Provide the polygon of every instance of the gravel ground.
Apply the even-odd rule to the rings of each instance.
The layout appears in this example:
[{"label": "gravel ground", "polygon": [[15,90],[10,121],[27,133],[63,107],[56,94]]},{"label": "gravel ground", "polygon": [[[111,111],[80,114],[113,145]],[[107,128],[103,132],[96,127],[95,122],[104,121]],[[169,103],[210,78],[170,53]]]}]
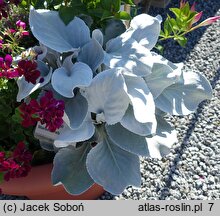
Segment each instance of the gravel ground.
[{"label": "gravel ground", "polygon": [[[188,43],[186,48],[181,48],[173,41],[167,41],[164,45],[165,49],[164,56],[173,62],[184,62],[185,65],[184,70],[189,70],[202,73],[209,79],[213,88],[213,100],[202,102],[195,113],[184,117],[170,117],[170,120],[173,124],[178,132],[178,143],[174,144],[170,154],[161,160],[141,158],[142,185],[141,189],[136,189],[132,187],[127,188],[120,196],[114,196],[106,192],[106,193],[98,199],[105,200],[131,199],[162,200],[178,200],[182,199],[203,200],[220,199],[220,106],[220,20],[210,26],[199,29],[188,35]],[[220,14],[220,1],[214,0],[210,1],[198,1],[197,6],[197,11],[204,11],[203,19]],[[151,8],[149,13],[152,15],[160,14],[164,16],[168,10]],[[17,197],[2,195],[0,199],[24,199],[24,197]],[[173,0],[168,7],[177,6],[178,0]]]}]

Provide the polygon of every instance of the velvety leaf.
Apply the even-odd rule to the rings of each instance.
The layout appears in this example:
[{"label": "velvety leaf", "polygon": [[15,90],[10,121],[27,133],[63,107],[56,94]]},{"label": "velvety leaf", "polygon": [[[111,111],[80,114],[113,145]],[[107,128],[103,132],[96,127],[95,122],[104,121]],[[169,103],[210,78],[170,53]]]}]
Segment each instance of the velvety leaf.
[{"label": "velvety leaf", "polygon": [[67,100],[65,103],[65,111],[69,120],[70,124],[70,128],[75,129],[79,128],[80,126],[83,122],[87,114],[88,110],[88,104],[85,98],[79,93],[77,93],[75,97]]},{"label": "velvety leaf", "polygon": [[53,184],[56,184],[61,182],[69,194],[80,194],[82,193],[92,186],[94,183],[93,179],[90,176],[87,171],[86,164],[86,159],[87,155],[91,148],[89,144],[84,144],[84,145],[78,148],[70,147],[59,150],[54,159],[54,166],[52,172],[52,180]]},{"label": "velvety leaf", "polygon": [[100,45],[103,46],[103,42],[104,38],[103,33],[100,31],[102,30],[96,29],[92,31],[92,39],[94,39],[99,42]]},{"label": "velvety leaf", "polygon": [[145,137],[140,136],[131,132],[126,129],[119,123],[118,123],[114,125],[106,125],[106,130],[110,140],[119,147],[128,152],[141,156],[149,156],[149,153],[147,143]]},{"label": "velvety leaf", "polygon": [[95,132],[95,128],[90,117],[90,114],[88,114],[86,118],[79,128],[75,129],[72,129],[68,127],[66,127],[62,130],[61,130],[59,135],[56,138],[54,142],[54,145],[59,148],[61,147],[65,147],[69,145],[73,145],[73,143],[80,142],[87,140],[91,138]]},{"label": "velvety leaf", "polygon": [[132,132],[141,136],[146,136],[152,134],[153,134],[156,132],[156,128],[157,124],[155,116],[153,114],[152,121],[153,122],[142,123],[138,122],[135,118],[133,108],[130,104],[125,114],[120,122],[122,126]]},{"label": "velvety leaf", "polygon": [[143,123],[151,122],[155,121],[155,106],[153,97],[151,93],[144,80],[140,77],[135,77],[125,76],[125,80],[127,88],[127,93],[131,101],[133,107],[134,113],[135,118],[138,122]]},{"label": "velvety leaf", "polygon": [[160,116],[157,116],[157,126],[156,135],[151,138],[146,138],[147,144],[148,142],[148,147],[150,154],[151,157],[156,158],[160,158],[170,153],[170,149],[174,143],[178,141],[177,138],[177,134],[174,128],[172,128],[170,124]]},{"label": "velvety leaf", "polygon": [[105,121],[109,124],[114,124],[120,121],[125,113],[128,106],[129,100],[125,92],[126,87],[125,84],[124,79],[121,73],[121,69],[115,68],[116,69],[111,69],[103,71],[93,78],[91,85],[81,92],[86,98],[88,102],[89,106],[89,111],[99,114],[103,113],[103,117]]},{"label": "velvety leaf", "polygon": [[191,113],[195,111],[200,103],[204,100],[207,99],[211,99],[212,95],[212,90],[211,86],[206,78],[202,75],[198,73],[190,72],[183,72],[182,77],[178,82],[168,87],[157,97],[155,101],[156,105],[159,109],[172,115],[186,115]]},{"label": "velvety leaf", "polygon": [[62,53],[63,52],[73,51],[74,49],[82,46],[90,40],[90,36],[89,29],[84,22],[80,19],[76,17],[66,26],[60,18],[58,12],[54,11],[44,10],[37,10],[31,9],[29,19],[31,30],[33,34],[41,43],[54,50]]},{"label": "velvety leaf", "polygon": [[111,68],[120,67],[122,67],[126,69],[134,74],[138,76],[145,76],[151,73],[151,69],[153,64],[153,60],[150,58],[152,57],[150,51],[139,44],[133,39],[131,38],[121,38],[120,36],[116,38],[109,41],[106,45],[106,51],[105,55],[104,64]]},{"label": "velvety leaf", "polygon": [[157,98],[162,92],[165,88],[173,84],[178,81],[179,77],[180,79],[181,71],[179,70],[174,70],[167,64],[158,63],[154,63],[152,70],[152,73],[144,78],[146,82],[148,87],[149,87],[150,91],[154,97],[155,98]]},{"label": "velvety leaf", "polygon": [[[17,97],[17,101],[20,102],[20,101],[28,96],[38,89],[44,86],[49,83],[52,75],[52,68],[50,71],[47,65],[43,62],[39,61],[37,61],[38,67],[37,69],[40,71],[41,75],[36,82],[37,84],[28,83],[25,79],[25,77],[23,76],[19,78],[18,77],[17,84],[19,89],[18,92]],[[41,78],[45,79],[41,83],[39,82]]]},{"label": "velvety leaf", "polygon": [[162,18],[160,16],[154,17],[144,13],[138,15],[131,20],[130,27],[127,31],[120,36],[121,37],[127,37],[131,38],[135,40],[141,45],[150,50],[156,45],[160,32],[161,28],[160,24],[162,20],[161,21]]},{"label": "velvety leaf", "polygon": [[90,41],[90,42],[83,46],[79,53],[78,57],[78,61],[80,61],[87,64],[93,71],[97,71],[95,70],[103,63],[104,57],[104,52],[100,44],[94,39]]},{"label": "velvety leaf", "polygon": [[52,76],[51,82],[53,87],[57,92],[63,96],[68,98],[72,98],[74,96],[74,92],[73,91],[76,87],[80,87],[89,86],[92,80],[93,74],[93,73],[89,66],[83,63],[79,62],[77,62],[72,66],[71,70],[66,69],[68,68],[61,67],[55,70]]},{"label": "velvety leaf", "polygon": [[130,153],[120,148],[116,145],[105,135],[103,141],[99,143],[93,148],[92,148],[87,157],[86,164],[88,172],[95,182],[104,187],[105,190],[113,194],[117,195],[122,193],[127,186],[132,185],[140,188],[141,182],[140,167],[139,160],[138,156]]}]

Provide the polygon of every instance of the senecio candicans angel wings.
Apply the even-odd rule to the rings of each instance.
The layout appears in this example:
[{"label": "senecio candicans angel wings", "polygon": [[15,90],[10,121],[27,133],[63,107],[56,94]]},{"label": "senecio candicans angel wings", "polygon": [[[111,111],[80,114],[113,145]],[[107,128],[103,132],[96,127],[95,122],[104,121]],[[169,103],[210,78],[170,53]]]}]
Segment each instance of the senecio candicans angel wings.
[{"label": "senecio candicans angel wings", "polygon": [[82,19],[75,17],[69,24],[65,25],[59,16],[58,12],[46,10],[30,10],[30,25],[33,35],[38,39],[40,46],[33,48],[38,51],[38,66],[45,80],[34,85],[27,82],[22,78],[18,79],[19,92],[17,98],[20,101],[39,88],[52,90],[56,97],[65,101],[65,126],[60,132],[53,144],[57,152],[54,161],[54,166],[52,174],[53,184],[62,183],[68,192],[72,194],[80,194],[96,183],[102,185],[104,189],[114,194],[120,194],[129,184],[140,188],[141,182],[139,156],[154,157],[159,158],[168,153],[173,143],[177,141],[176,132],[164,118],[165,115],[186,115],[194,112],[201,101],[211,98],[212,94],[211,86],[205,77],[198,73],[181,71],[183,64],[174,64],[161,56],[151,51],[158,39],[160,31],[161,16],[153,17],[146,14],[138,15],[131,20],[130,27],[122,34],[106,42],[101,29],[96,29],[91,32],[89,28]]}]

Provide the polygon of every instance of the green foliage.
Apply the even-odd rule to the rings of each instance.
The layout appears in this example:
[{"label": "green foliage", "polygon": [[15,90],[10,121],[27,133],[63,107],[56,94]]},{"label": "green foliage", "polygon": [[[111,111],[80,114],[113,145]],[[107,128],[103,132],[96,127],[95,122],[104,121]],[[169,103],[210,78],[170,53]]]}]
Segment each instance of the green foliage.
[{"label": "green foliage", "polygon": [[198,13],[199,12],[193,11],[191,10],[188,2],[181,8],[170,8],[169,10],[172,12],[174,17],[172,17],[169,15],[167,15],[167,17],[163,25],[163,29],[161,30],[160,37],[162,38],[161,40],[172,38],[177,41],[180,45],[184,47],[185,46],[187,42],[187,38],[185,36],[190,30],[192,27],[192,23],[195,17]]}]

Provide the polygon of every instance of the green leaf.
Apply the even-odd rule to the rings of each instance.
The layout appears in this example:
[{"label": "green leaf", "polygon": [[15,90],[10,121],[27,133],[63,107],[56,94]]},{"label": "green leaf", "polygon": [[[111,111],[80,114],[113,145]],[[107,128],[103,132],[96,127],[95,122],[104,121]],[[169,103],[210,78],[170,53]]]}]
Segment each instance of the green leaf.
[{"label": "green leaf", "polygon": [[124,4],[135,5],[133,1],[134,0],[122,0],[122,2],[126,3]]},{"label": "green leaf", "polygon": [[181,10],[178,8],[170,8],[169,10],[174,13],[177,18],[179,18],[181,15]]},{"label": "green leaf", "polygon": [[21,124],[22,120],[21,114],[18,107],[17,109],[16,107],[14,115],[12,116],[12,120],[14,123]]},{"label": "green leaf", "polygon": [[101,3],[102,8],[109,11],[111,13],[115,13],[119,11],[120,9],[121,4],[121,0],[102,0]]},{"label": "green leaf", "polygon": [[182,47],[186,47],[185,46],[187,42],[187,38],[183,36],[178,36],[173,39],[177,40],[177,41]]},{"label": "green leaf", "polygon": [[130,14],[125,11],[119,11],[121,12],[116,13],[114,17],[117,19],[126,20],[131,20],[131,18]]}]

